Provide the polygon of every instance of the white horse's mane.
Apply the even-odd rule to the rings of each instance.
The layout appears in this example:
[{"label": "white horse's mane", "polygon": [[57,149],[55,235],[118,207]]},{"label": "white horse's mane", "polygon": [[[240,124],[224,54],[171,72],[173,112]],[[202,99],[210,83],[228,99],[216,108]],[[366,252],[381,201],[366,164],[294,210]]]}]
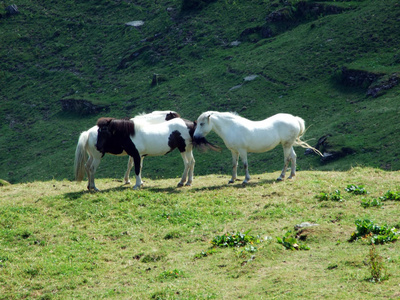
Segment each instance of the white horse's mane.
[{"label": "white horse's mane", "polygon": [[223,112],[213,111],[209,111],[202,114],[202,118],[214,115],[221,115],[227,117],[233,118],[242,117],[236,112]]}]

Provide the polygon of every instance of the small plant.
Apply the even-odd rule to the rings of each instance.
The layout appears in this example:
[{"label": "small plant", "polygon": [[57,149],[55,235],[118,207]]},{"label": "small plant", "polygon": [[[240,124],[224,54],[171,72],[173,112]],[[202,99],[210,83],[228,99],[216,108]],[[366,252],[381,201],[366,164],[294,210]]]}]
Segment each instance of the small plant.
[{"label": "small plant", "polygon": [[181,233],[178,231],[172,231],[168,233],[164,236],[164,239],[169,240],[169,239],[173,239],[181,237]]},{"label": "small plant", "polygon": [[365,189],[363,185],[358,186],[356,185],[350,184],[352,185],[347,185],[347,188],[345,190],[350,193],[352,193],[356,195],[361,195],[369,193],[365,190]]},{"label": "small plant", "polygon": [[215,250],[217,249],[212,248],[210,249],[209,249],[205,251],[203,251],[199,253],[194,256],[194,259],[198,259],[210,256],[218,251]]},{"label": "small plant", "polygon": [[369,269],[370,270],[371,276],[368,280],[371,282],[380,282],[389,278],[389,276],[383,263],[383,259],[379,254],[374,244],[372,244],[371,249],[370,247],[368,258],[367,256]]},{"label": "small plant", "polygon": [[400,234],[395,227],[390,227],[387,225],[379,226],[374,224],[371,220],[367,219],[361,220],[359,219],[355,221],[356,226],[356,230],[351,236],[349,240],[351,242],[356,241],[360,239],[365,239],[369,240],[371,244],[381,244],[389,242],[393,242],[399,239]]},{"label": "small plant", "polygon": [[335,201],[339,201],[339,202],[343,201],[343,199],[339,190],[335,190],[334,192],[327,194],[329,193],[322,192],[318,195],[315,197],[321,201],[329,201],[327,200]]},{"label": "small plant", "polygon": [[374,207],[379,207],[383,206],[383,202],[380,201],[380,199],[375,198],[371,200],[365,199],[362,200],[361,205],[363,208]]},{"label": "small plant", "polygon": [[214,247],[243,247],[249,244],[258,244],[262,241],[258,238],[260,237],[255,237],[251,235],[249,235],[250,230],[249,230],[244,233],[239,232],[235,233],[227,233],[223,235],[214,237],[211,243]]},{"label": "small plant", "polygon": [[394,200],[399,201],[400,199],[400,192],[394,191],[389,191],[391,190],[387,191],[383,197],[386,200]]},{"label": "small plant", "polygon": [[158,279],[162,280],[166,280],[179,278],[184,276],[183,271],[176,269],[173,270],[165,271],[158,275]]},{"label": "small plant", "polygon": [[287,231],[285,235],[281,238],[279,237],[275,237],[277,238],[277,242],[283,245],[286,249],[295,250],[308,250],[310,249],[307,245],[301,244],[298,242],[295,236],[292,232],[293,231]]}]

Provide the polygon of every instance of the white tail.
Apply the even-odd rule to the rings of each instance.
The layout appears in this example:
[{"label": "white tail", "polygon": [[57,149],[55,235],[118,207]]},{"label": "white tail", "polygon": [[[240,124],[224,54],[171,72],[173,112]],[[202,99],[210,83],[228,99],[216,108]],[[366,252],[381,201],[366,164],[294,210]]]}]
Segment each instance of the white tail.
[{"label": "white tail", "polygon": [[322,157],[323,157],[323,155],[320,151],[315,148],[311,146],[306,142],[301,140],[301,138],[305,133],[306,131],[305,126],[305,122],[302,118],[298,117],[296,117],[298,120],[300,127],[300,132],[298,137],[297,137],[294,145],[296,146],[300,146],[304,148],[308,148],[314,151],[314,152]]},{"label": "white tail", "polygon": [[74,165],[75,179],[78,182],[83,180],[85,173],[85,162],[87,158],[87,154],[85,149],[88,139],[88,131],[83,131],[85,132],[82,132],[79,138],[78,143],[76,148]]}]

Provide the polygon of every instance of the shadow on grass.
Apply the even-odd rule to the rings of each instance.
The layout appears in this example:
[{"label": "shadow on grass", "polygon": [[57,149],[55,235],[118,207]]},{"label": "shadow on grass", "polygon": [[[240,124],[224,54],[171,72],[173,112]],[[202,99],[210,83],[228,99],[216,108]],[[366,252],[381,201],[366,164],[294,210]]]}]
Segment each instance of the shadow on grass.
[{"label": "shadow on grass", "polygon": [[[199,192],[209,190],[221,190],[227,188],[245,189],[246,188],[262,185],[271,185],[275,183],[279,183],[280,181],[273,180],[269,179],[265,179],[255,180],[250,182],[244,185],[241,180],[237,179],[234,184],[224,183],[215,185],[199,187],[187,186],[180,187],[174,186],[166,187],[142,186],[140,190],[136,190],[139,192],[141,191],[160,192],[160,193],[177,194],[182,193],[183,191],[188,189],[192,192]],[[126,184],[122,184],[118,186],[100,190],[96,192],[94,191],[83,190],[78,192],[65,193],[64,195],[66,199],[70,200],[74,200],[78,199],[84,195],[89,193],[94,194],[101,194],[111,192],[120,192],[129,190],[134,191],[132,185]]]}]

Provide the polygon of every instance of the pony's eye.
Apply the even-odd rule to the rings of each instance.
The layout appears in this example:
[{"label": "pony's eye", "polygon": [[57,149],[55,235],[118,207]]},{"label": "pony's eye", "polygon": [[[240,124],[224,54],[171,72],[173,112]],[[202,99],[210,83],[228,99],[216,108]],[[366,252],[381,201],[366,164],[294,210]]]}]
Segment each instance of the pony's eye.
[{"label": "pony's eye", "polygon": [[200,123],[200,126],[203,126],[204,124],[205,123]]}]

